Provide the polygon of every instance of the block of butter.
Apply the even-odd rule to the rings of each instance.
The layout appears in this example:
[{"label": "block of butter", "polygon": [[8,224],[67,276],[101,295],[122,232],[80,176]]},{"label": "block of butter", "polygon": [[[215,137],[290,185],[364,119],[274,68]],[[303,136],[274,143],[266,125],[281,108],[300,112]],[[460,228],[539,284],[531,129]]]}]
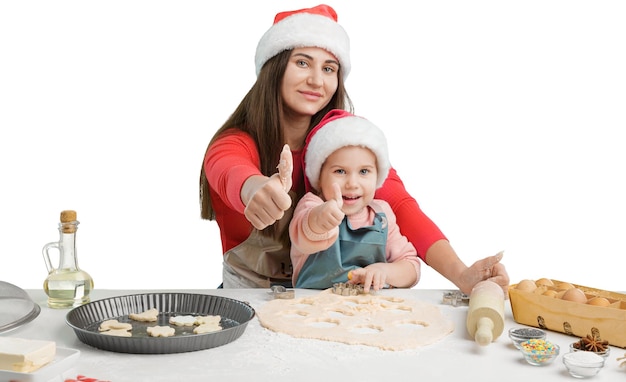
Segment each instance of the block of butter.
[{"label": "block of butter", "polygon": [[51,362],[55,358],[56,352],[56,343],[52,341],[32,340],[28,339],[5,337],[0,337],[0,370],[6,370],[24,373],[28,373],[36,370]]}]

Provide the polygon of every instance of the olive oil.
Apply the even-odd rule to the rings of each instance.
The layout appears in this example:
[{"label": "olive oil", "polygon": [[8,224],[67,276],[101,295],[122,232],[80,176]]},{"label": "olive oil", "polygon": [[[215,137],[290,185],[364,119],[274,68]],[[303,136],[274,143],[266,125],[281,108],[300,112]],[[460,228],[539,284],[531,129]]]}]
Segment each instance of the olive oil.
[{"label": "olive oil", "polygon": [[[86,303],[90,301],[89,295],[93,287],[93,280],[89,274],[78,267],[76,245],[76,233],[79,223],[76,219],[76,211],[67,210],[61,212],[61,221],[59,225],[60,240],[57,242],[52,242],[45,245],[42,250],[47,269],[49,273],[44,282],[44,290],[48,296],[48,306],[52,308],[61,309],[75,307]],[[58,253],[59,261],[58,266],[55,267],[52,263],[50,255],[55,249]]]},{"label": "olive oil", "polygon": [[48,307],[61,309],[66,308],[70,308],[81,305],[90,301],[89,295],[93,287],[93,281],[89,274],[81,270],[58,270],[50,274],[44,282],[44,289],[48,297]]}]

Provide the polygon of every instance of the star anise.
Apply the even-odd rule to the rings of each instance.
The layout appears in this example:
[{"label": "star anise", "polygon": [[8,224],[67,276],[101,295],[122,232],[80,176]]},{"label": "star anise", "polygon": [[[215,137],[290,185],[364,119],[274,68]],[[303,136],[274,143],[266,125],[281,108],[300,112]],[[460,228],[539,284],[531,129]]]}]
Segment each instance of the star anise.
[{"label": "star anise", "polygon": [[587,333],[586,337],[581,338],[579,342],[578,340],[574,345],[575,348],[581,350],[597,352],[605,352],[609,343],[607,340],[603,340],[598,336],[594,336]]}]

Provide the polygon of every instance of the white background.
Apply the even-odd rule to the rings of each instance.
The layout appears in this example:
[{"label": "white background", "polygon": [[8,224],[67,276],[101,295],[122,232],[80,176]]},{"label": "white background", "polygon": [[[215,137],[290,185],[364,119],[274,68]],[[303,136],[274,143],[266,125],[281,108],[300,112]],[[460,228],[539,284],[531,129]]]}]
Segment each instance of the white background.
[{"label": "white background", "polygon": [[[626,4],[622,1],[336,1],[331,2],[351,39],[353,69],[346,83],[357,110],[388,133],[392,163],[424,210],[440,226],[467,265],[501,250],[513,284],[527,278],[547,277],[608,290],[625,290],[623,262],[626,254],[626,187],[624,183],[626,109]],[[0,3],[0,252],[0,279],[25,288],[40,288],[47,274],[41,252],[44,243],[58,240],[57,225],[61,209],[76,209],[81,223],[77,237],[79,265],[93,276],[96,288],[215,288],[221,281],[221,249],[217,224],[199,218],[198,177],[206,144],[254,82],[254,53],[258,40],[272,22],[275,12],[317,5],[310,1],[4,1]],[[450,288],[453,284],[425,265],[419,288]]]}]

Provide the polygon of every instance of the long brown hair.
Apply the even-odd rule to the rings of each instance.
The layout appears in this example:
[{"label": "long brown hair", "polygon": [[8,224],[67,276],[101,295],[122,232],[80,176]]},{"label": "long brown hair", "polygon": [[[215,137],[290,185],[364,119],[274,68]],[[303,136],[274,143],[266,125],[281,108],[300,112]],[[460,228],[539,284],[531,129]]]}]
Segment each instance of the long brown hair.
[{"label": "long brown hair", "polygon": [[[269,59],[262,68],[255,83],[229,118],[216,132],[207,147],[207,152],[211,144],[230,129],[234,128],[249,134],[255,141],[260,158],[260,170],[263,175],[270,176],[276,172],[276,168],[284,140],[279,118],[283,105],[280,89],[283,76],[290,58],[292,50],[286,50]],[[332,109],[343,109],[353,112],[353,106],[344,85],[342,72],[340,67],[337,73],[339,81],[337,89],[327,106],[312,116],[309,131],[320,122],[324,115]],[[204,169],[204,157],[203,159],[200,176],[200,195],[201,218],[209,220],[215,220],[215,212],[211,202],[208,182]],[[274,233],[274,226],[264,229],[264,233],[270,234]],[[303,195],[297,195],[297,200]]]}]

